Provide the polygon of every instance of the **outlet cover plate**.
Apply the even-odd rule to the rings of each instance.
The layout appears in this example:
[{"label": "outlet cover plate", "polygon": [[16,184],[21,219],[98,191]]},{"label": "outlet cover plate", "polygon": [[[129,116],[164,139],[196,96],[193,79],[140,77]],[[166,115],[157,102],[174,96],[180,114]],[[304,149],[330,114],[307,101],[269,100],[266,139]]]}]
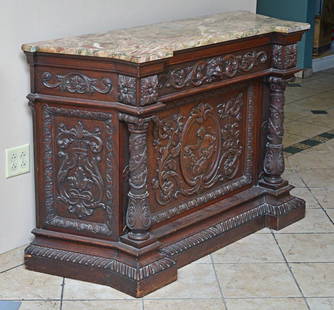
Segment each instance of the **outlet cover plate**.
[{"label": "outlet cover plate", "polygon": [[8,178],[27,173],[30,171],[30,149],[29,144],[24,144],[26,145],[23,145],[7,149],[5,149],[6,161],[6,178]]}]

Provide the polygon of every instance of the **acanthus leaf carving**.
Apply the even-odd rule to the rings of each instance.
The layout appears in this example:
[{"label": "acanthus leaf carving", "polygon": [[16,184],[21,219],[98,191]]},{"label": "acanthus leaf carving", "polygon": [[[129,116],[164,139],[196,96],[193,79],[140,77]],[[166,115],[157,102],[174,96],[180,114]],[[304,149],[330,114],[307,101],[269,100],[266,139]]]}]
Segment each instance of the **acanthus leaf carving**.
[{"label": "acanthus leaf carving", "polygon": [[211,82],[222,80],[226,77],[231,79],[241,72],[248,72],[252,70],[260,64],[265,64],[268,60],[268,56],[266,51],[262,50],[260,51],[249,51],[241,55],[230,54],[228,55],[215,57],[199,61],[194,64],[170,70],[167,75],[165,74],[159,76],[160,83],[158,87],[162,88],[164,87],[169,88],[180,89],[189,86],[197,87]]},{"label": "acanthus leaf carving", "polygon": [[296,44],[284,45],[274,44],[273,47],[272,57],[273,67],[277,69],[287,69],[295,67],[297,63],[297,48]]}]

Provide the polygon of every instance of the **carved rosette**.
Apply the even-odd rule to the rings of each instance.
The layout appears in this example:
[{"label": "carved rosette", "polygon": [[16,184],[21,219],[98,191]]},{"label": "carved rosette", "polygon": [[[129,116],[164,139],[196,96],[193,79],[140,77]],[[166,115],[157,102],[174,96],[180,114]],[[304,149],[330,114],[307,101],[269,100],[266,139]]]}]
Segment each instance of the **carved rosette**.
[{"label": "carved rosette", "polygon": [[141,79],[141,98],[140,105],[142,105],[142,106],[156,102],[158,98],[158,76],[156,75],[152,75],[154,76],[149,76]]},{"label": "carved rosette", "polygon": [[265,181],[271,184],[279,184],[283,182],[281,175],[284,171],[284,165],[283,146],[282,144],[284,131],[283,127],[284,113],[284,93],[287,81],[282,78],[271,76],[268,80],[270,91],[270,100],[268,124],[268,128],[266,148],[264,163]]},{"label": "carved rosette", "polygon": [[228,55],[215,57],[199,61],[194,64],[177,68],[170,71],[166,74],[163,74],[159,76],[160,83],[159,88],[170,88],[179,89],[190,86],[197,87],[209,83],[222,80],[225,78],[233,78],[238,74],[244,72],[249,72],[261,64],[265,64],[268,60],[268,56],[266,51],[250,51],[241,55],[230,54]]},{"label": "carved rosette", "polygon": [[[62,91],[65,92],[83,94],[91,94],[97,92],[103,94],[107,94],[111,92],[112,88],[112,82],[110,78],[103,78],[99,80],[94,78],[91,78],[81,73],[69,73],[65,75],[60,75],[58,74],[54,76],[49,72],[44,72],[41,77],[43,85],[48,88],[58,88]],[[53,79],[57,81],[54,83],[49,83]],[[99,83],[101,87],[98,87]]]},{"label": "carved rosette", "polygon": [[239,169],[242,147],[240,137],[240,129],[242,118],[243,92],[215,107],[205,103],[201,103],[193,108],[188,115],[175,114],[163,120],[155,118],[154,145],[157,155],[157,165],[156,176],[152,180],[156,201],[161,205],[166,205],[181,196],[192,196],[212,187],[219,182],[224,182],[233,179]]},{"label": "carved rosette", "polygon": [[120,102],[127,104],[136,105],[136,78],[134,77],[127,76],[123,75],[119,75],[118,77],[119,98]]},{"label": "carved rosette", "polygon": [[118,118],[128,123],[128,129],[130,134],[129,139],[129,151],[130,155],[129,164],[129,185],[130,189],[128,195],[129,199],[126,217],[126,223],[130,231],[128,235],[130,239],[140,241],[145,240],[149,238],[149,234],[148,230],[151,225],[151,215],[147,199],[148,195],[147,186],[147,176],[148,172],[147,161],[147,139],[148,119],[140,119],[135,117],[120,113]]},{"label": "carved rosette", "polygon": [[296,66],[297,62],[297,48],[296,44],[286,45],[287,46],[275,44],[273,46],[272,58],[273,66],[274,68],[282,70],[292,68]]}]

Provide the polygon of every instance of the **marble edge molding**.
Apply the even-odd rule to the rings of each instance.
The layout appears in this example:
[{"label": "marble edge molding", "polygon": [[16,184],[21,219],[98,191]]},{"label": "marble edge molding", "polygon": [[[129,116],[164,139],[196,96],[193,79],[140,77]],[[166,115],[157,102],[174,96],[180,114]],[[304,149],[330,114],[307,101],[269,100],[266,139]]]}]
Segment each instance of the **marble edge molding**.
[{"label": "marble edge molding", "polygon": [[127,61],[135,63],[142,63],[172,57],[175,51],[224,42],[237,39],[275,32],[284,33],[291,33],[300,31],[304,31],[310,28],[309,24],[278,19],[245,11],[234,11],[221,13],[194,18],[173,21],[115,30],[103,33],[89,34],[58,39],[25,44],[22,45],[22,50],[26,52],[40,52],[71,55],[91,56],[109,58]]}]

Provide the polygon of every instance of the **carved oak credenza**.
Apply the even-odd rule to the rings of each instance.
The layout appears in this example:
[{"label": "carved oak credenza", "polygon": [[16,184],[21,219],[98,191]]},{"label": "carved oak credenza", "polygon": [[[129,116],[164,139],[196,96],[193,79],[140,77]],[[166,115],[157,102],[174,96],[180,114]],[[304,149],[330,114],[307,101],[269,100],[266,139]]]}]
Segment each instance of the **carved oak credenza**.
[{"label": "carved oak credenza", "polygon": [[296,44],[309,25],[274,19],[246,12],[233,12],[186,20],[112,31],[104,34],[89,35],[23,45],[31,70],[31,93],[28,97],[33,112],[37,224],[33,232],[35,239],[25,250],[25,262],[27,269],[108,285],[138,298],[177,279],[178,268],[262,228],[280,229],[304,217],[305,201],[288,194],[293,187],[280,177],[285,169],[282,146],[284,93],[287,82],[296,72]]}]

